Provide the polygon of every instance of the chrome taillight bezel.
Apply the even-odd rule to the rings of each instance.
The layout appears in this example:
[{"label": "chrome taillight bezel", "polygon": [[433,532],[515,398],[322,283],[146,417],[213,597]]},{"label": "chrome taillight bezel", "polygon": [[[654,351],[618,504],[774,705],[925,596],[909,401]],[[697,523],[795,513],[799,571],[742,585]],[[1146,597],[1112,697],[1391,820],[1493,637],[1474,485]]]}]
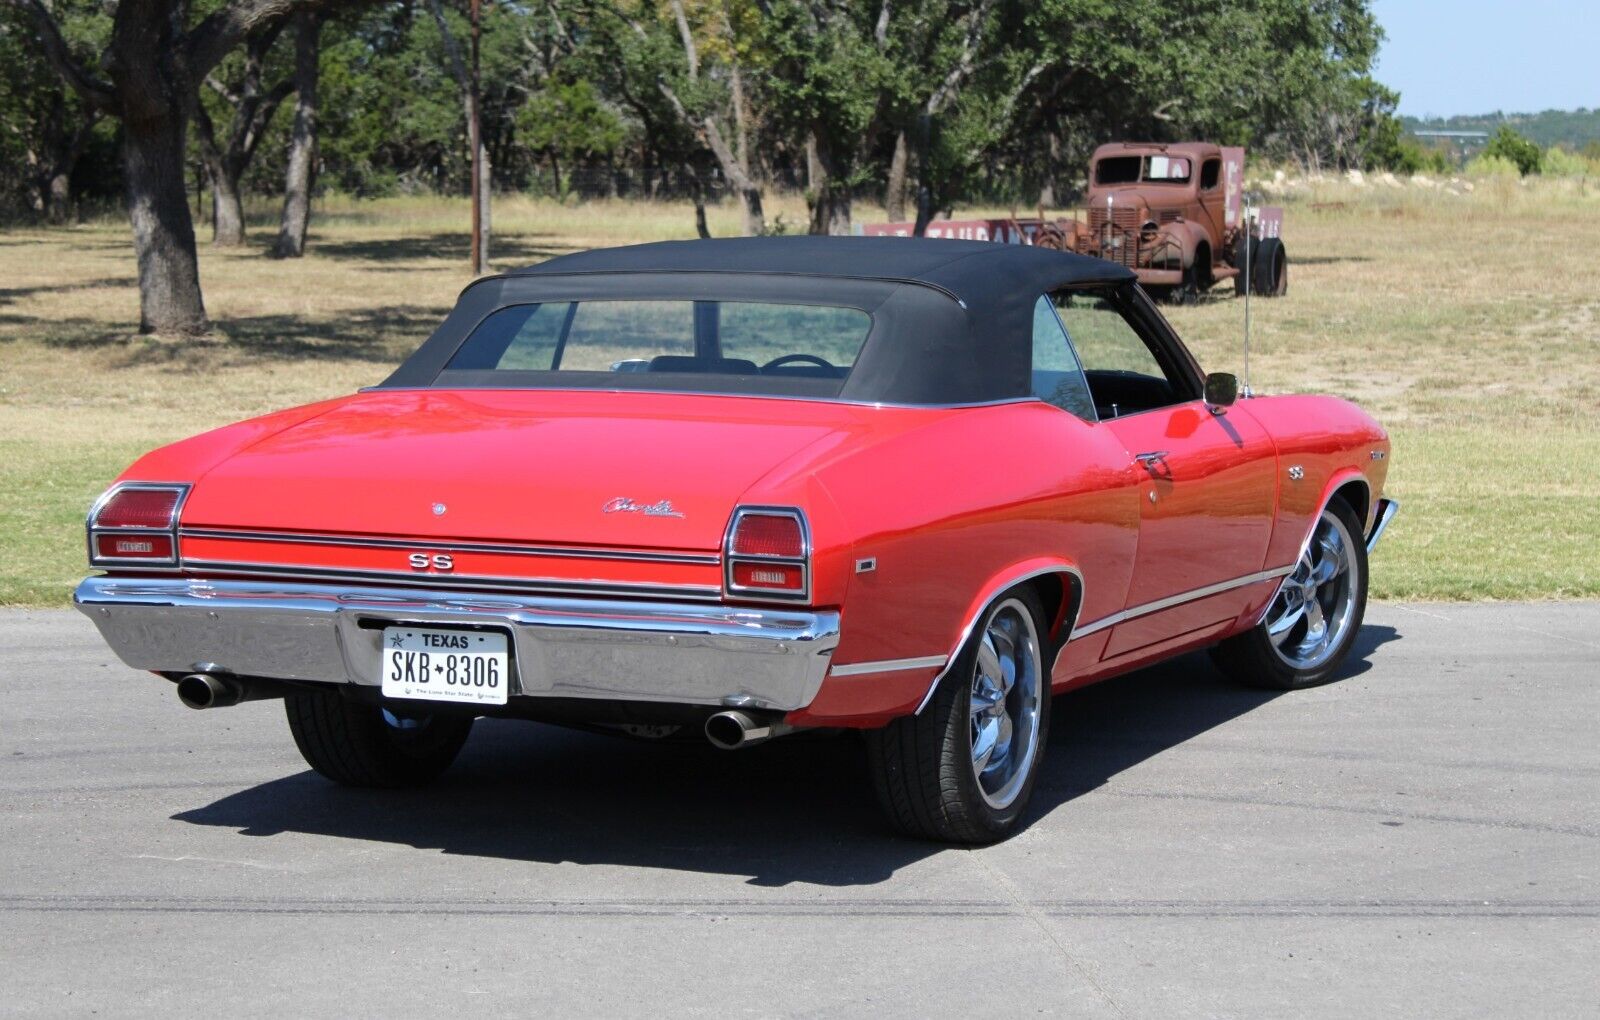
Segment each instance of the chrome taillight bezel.
[{"label": "chrome taillight bezel", "polygon": [[[803,511],[798,507],[749,505],[735,508],[726,528],[722,545],[723,588],[725,596],[743,601],[808,602],[811,597],[811,571],[812,541],[808,522]],[[800,556],[794,557],[760,554],[734,554],[733,541],[741,520],[749,516],[773,516],[793,519],[798,525],[801,545]],[[739,585],[734,580],[735,563],[754,564],[771,564],[795,567],[801,572],[801,588],[797,591]]]},{"label": "chrome taillight bezel", "polygon": [[[118,567],[136,567],[142,569],[169,570],[178,568],[181,560],[178,533],[182,511],[192,487],[191,483],[147,482],[117,482],[99,496],[91,506],[86,516],[86,541],[88,561],[91,567],[101,568]],[[125,491],[152,491],[175,492],[177,496],[165,527],[129,526],[109,526],[100,524],[99,517],[105,506],[118,494]],[[121,536],[146,535],[165,537],[170,541],[170,557],[119,557],[98,555],[97,538],[103,535]]]}]

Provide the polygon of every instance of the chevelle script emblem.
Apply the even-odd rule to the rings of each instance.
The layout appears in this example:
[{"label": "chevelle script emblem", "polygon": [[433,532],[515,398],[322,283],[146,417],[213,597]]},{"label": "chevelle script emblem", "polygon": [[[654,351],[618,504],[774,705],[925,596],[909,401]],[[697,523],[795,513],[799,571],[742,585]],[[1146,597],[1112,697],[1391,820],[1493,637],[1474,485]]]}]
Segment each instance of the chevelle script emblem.
[{"label": "chevelle script emblem", "polygon": [[601,511],[607,514],[621,512],[642,514],[646,516],[684,518],[684,514],[674,508],[670,500],[661,500],[652,504],[643,504],[624,497],[618,497],[604,504]]}]

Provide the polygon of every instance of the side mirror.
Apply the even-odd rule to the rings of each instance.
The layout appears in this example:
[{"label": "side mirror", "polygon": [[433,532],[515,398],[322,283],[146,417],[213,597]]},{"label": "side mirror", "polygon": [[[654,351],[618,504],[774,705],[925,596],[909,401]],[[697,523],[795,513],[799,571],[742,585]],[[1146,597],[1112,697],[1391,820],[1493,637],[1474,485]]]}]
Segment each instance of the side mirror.
[{"label": "side mirror", "polygon": [[1238,381],[1236,376],[1230,373],[1210,373],[1204,379],[1204,400],[1213,413],[1219,414],[1238,399]]}]

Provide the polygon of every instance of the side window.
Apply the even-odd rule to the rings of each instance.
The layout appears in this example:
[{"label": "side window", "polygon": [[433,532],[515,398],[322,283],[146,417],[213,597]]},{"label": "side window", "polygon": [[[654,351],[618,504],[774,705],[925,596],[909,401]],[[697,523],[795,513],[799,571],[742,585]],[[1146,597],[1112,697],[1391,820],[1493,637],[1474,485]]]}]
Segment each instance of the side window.
[{"label": "side window", "polygon": [[552,367],[562,330],[566,326],[572,304],[567,301],[540,304],[518,305],[500,309],[484,320],[474,331],[468,343],[452,358],[451,367],[456,369],[481,370],[499,367],[526,370],[548,370]]},{"label": "side window", "polygon": [[565,352],[559,367],[563,370],[592,371],[612,371],[616,365],[630,361],[647,361],[662,355],[689,357],[695,354],[693,306],[690,301],[580,301],[569,331]]},{"label": "side window", "polygon": [[1065,291],[1055,295],[1055,309],[1082,364],[1092,402],[1101,420],[1180,403],[1187,399],[1190,386],[1164,369],[1164,364],[1110,293],[1091,291]]},{"label": "side window", "polygon": [[1217,186],[1220,174],[1221,162],[1218,158],[1205,161],[1202,168],[1200,184],[1201,190],[1210,190]]},{"label": "side window", "polygon": [[1049,298],[1041,295],[1034,308],[1032,350],[1032,383],[1034,395],[1042,400],[1088,421],[1096,421],[1095,409],[1081,365]]}]

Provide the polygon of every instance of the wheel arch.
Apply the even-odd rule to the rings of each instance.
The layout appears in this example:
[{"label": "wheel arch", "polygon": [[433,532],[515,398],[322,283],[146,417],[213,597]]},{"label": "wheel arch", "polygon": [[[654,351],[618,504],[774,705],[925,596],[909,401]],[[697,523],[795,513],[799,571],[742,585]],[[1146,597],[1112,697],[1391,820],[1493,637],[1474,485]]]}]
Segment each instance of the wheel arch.
[{"label": "wheel arch", "polygon": [[[1346,503],[1355,514],[1363,529],[1368,525],[1373,504],[1371,486],[1365,476],[1352,468],[1334,475],[1327,486],[1317,516],[1337,499]],[[1312,530],[1316,526],[1313,519]]]},{"label": "wheel arch", "polygon": [[[1030,584],[1039,595],[1048,623],[1051,649],[1063,646],[1075,626],[1083,603],[1084,583],[1081,570],[1074,564],[1062,558],[1036,558],[1019,563],[997,572],[983,585],[967,608],[963,626],[947,655],[943,666],[930,683],[914,714],[920,714],[932,700],[941,683],[951,670],[982,616],[1001,594],[1024,583]],[[1055,656],[1046,655],[1053,662]]]}]

